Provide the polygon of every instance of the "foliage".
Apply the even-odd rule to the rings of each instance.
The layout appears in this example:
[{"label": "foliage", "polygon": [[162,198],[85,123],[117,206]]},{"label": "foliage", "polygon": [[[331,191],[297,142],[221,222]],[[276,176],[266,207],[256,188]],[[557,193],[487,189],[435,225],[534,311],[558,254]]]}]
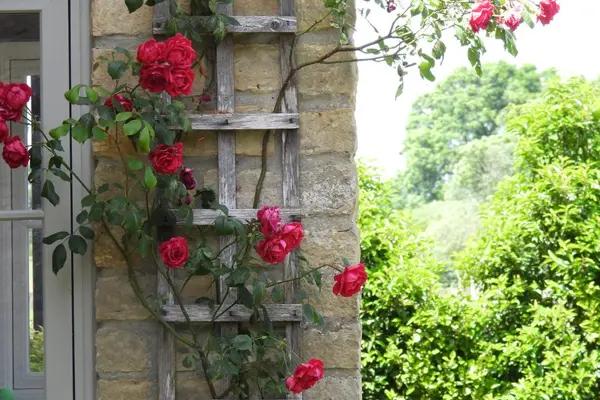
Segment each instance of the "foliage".
[{"label": "foliage", "polygon": [[32,372],[44,372],[44,332],[42,328],[31,330],[30,334],[29,345],[29,367]]},{"label": "foliage", "polygon": [[0,400],[14,400],[14,396],[12,392],[8,389],[4,388],[0,388]]},{"label": "foliage", "polygon": [[[460,148],[471,141],[500,133],[505,108],[510,104],[522,104],[541,91],[544,83],[553,72],[539,73],[534,66],[515,67],[502,62],[484,66],[484,72],[481,77],[466,68],[459,69],[438,86],[434,91],[419,98],[413,106],[408,122],[406,143],[404,151],[407,159],[407,169],[399,178],[398,186],[406,203],[411,196],[421,201],[442,200],[444,184],[448,179],[458,160],[473,151],[472,155],[486,149],[470,148],[461,153]],[[493,142],[479,142],[483,145],[492,145]]]},{"label": "foliage", "polygon": [[600,123],[597,100],[600,90],[580,79],[564,84],[553,84],[539,101],[514,109],[506,125],[519,136],[515,175],[504,180],[483,213],[481,229],[456,262],[473,285],[455,293],[442,288],[437,277],[424,263],[405,258],[403,266],[384,266],[373,275],[365,291],[363,313],[365,324],[365,399],[492,400],[538,399],[593,400],[600,391],[600,317],[600,252],[598,245],[600,238],[600,165],[598,161]]}]

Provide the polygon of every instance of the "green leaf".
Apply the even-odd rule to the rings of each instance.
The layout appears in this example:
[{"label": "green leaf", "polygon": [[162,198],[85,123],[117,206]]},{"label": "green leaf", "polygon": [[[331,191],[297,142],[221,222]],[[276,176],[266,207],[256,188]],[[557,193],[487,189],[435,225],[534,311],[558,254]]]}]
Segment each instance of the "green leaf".
[{"label": "green leaf", "polygon": [[69,247],[72,252],[81,255],[85,255],[85,254],[87,250],[87,244],[86,240],[82,237],[78,235],[72,235],[69,240]]},{"label": "green leaf", "polygon": [[123,127],[124,133],[128,136],[132,136],[136,134],[141,130],[142,126],[142,121],[139,119],[135,119],[126,123]]},{"label": "green leaf", "polygon": [[144,186],[148,189],[150,190],[156,187],[157,183],[157,179],[151,167],[147,166],[145,170],[144,177]]},{"label": "green leaf", "polygon": [[108,63],[108,73],[114,81],[120,79],[127,70],[128,66],[127,63],[121,60],[115,60]]},{"label": "green leaf", "polygon": [[49,170],[50,172],[64,181],[69,182],[71,181],[71,177],[65,172],[62,170],[58,168],[50,168]]},{"label": "green leaf", "polygon": [[115,118],[115,121],[119,122],[123,122],[129,120],[133,115],[133,113],[131,112],[122,112],[118,114],[117,114]]},{"label": "green leaf", "polygon": [[62,125],[53,129],[49,131],[50,136],[55,139],[58,139],[65,136],[69,133],[70,128],[70,124],[63,123]]},{"label": "green leaf", "polygon": [[51,245],[57,241],[64,239],[69,236],[69,233],[65,231],[61,231],[48,236],[43,239],[42,242],[47,245]]},{"label": "green leaf", "polygon": [[104,130],[97,126],[96,126],[92,128],[92,134],[94,139],[99,141],[103,141],[107,139],[108,137],[108,135],[105,130]]},{"label": "green leaf", "polygon": [[90,87],[85,87],[86,95],[92,104],[98,102],[99,98],[98,94],[94,89]]},{"label": "green leaf", "polygon": [[303,311],[305,316],[309,322],[315,325],[322,326],[324,325],[324,319],[311,304],[303,304]]},{"label": "green leaf", "polygon": [[57,274],[64,266],[66,261],[67,255],[66,249],[64,245],[60,243],[54,250],[52,256],[52,269],[54,274]]},{"label": "green leaf", "polygon": [[94,204],[96,200],[96,196],[94,194],[90,194],[81,199],[81,205],[84,207],[88,207],[93,205]]},{"label": "green leaf", "polygon": [[46,180],[44,183],[41,194],[42,197],[45,198],[54,206],[58,205],[60,200],[59,196],[56,194],[54,185],[51,180]]},{"label": "green leaf", "polygon": [[285,299],[285,293],[283,287],[280,285],[273,287],[271,294],[271,297],[274,303],[282,303]]},{"label": "green leaf", "polygon": [[253,342],[251,337],[248,335],[238,335],[233,338],[232,344],[234,348],[240,351],[251,351],[253,346]]},{"label": "green leaf", "polygon": [[144,3],[144,0],[125,0],[125,3],[127,7],[129,12],[132,13],[141,8]]},{"label": "green leaf", "polygon": [[129,158],[127,165],[128,165],[128,169],[133,170],[131,171],[136,171],[140,170],[144,168],[144,164],[141,160],[134,158]]},{"label": "green leaf", "polygon": [[65,96],[66,100],[73,104],[78,102],[80,98],[80,90],[83,85],[76,85],[65,93],[64,97]]},{"label": "green leaf", "polygon": [[85,127],[79,124],[72,128],[72,136],[76,141],[80,143],[84,143],[90,136],[89,135],[91,131],[89,130]]},{"label": "green leaf", "polygon": [[86,239],[91,240],[93,240],[95,236],[95,234],[94,230],[89,227],[85,226],[80,226],[79,229],[80,234]]},{"label": "green leaf", "polygon": [[0,388],[0,400],[15,400],[15,398],[11,390],[10,390],[6,388]]},{"label": "green leaf", "polygon": [[435,80],[435,76],[433,75],[431,71],[432,65],[428,60],[421,62],[419,65],[420,76],[430,81],[434,81]]},{"label": "green leaf", "polygon": [[77,215],[76,220],[76,221],[78,224],[82,224],[86,222],[88,218],[89,214],[87,210],[83,210]]},{"label": "green leaf", "polygon": [[144,153],[148,153],[150,150],[150,145],[151,137],[150,130],[145,126],[141,131],[139,136],[138,139],[138,144],[139,150],[143,152]]}]

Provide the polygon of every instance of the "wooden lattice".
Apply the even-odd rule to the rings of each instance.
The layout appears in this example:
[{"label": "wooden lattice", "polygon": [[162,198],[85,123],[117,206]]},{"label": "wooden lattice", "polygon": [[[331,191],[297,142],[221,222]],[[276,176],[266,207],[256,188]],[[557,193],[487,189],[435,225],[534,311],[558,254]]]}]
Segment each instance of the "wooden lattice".
[{"label": "wooden lattice", "polygon": [[[193,130],[218,131],[218,160],[219,202],[229,208],[231,216],[244,220],[255,218],[257,210],[236,208],[236,161],[235,136],[237,130],[276,130],[281,131],[283,218],[300,215],[299,184],[299,167],[298,106],[296,88],[292,81],[285,91],[281,113],[235,113],[234,63],[234,45],[231,33],[280,33],[280,64],[282,76],[287,76],[292,67],[290,63],[290,53],[297,26],[293,0],[280,0],[280,16],[233,16],[240,25],[230,25],[225,39],[218,44],[216,51],[217,114],[189,114]],[[302,317],[302,304],[293,304],[297,283],[289,283],[285,289],[285,304],[267,305],[270,320],[286,324],[286,341],[291,354],[300,354],[300,336]],[[176,354],[174,338],[163,328],[159,342],[158,357],[159,400],[175,400],[175,382]],[[179,306],[175,306],[173,295],[164,279],[159,276],[157,291],[159,298],[165,299],[163,310],[166,321],[174,323],[186,322]],[[235,333],[240,322],[248,321],[251,311],[239,304],[218,318],[221,334]],[[154,7],[154,35],[164,34],[164,27],[170,16],[168,2],[164,2]],[[198,305],[186,305],[191,321],[199,323],[212,321],[213,311],[210,306]],[[195,209],[192,224],[199,225],[212,225],[219,213],[211,210]],[[290,279],[297,276],[297,257],[293,254],[286,259],[284,279]],[[216,294],[220,303],[225,299],[227,286],[222,278]],[[229,248],[223,251],[221,257],[228,264],[236,249]],[[233,13],[232,4],[220,5],[218,12],[229,15]],[[222,238],[220,242],[221,248],[230,242],[232,238]],[[288,395],[287,399],[302,399],[302,395]],[[236,298],[230,291],[229,299]]]}]

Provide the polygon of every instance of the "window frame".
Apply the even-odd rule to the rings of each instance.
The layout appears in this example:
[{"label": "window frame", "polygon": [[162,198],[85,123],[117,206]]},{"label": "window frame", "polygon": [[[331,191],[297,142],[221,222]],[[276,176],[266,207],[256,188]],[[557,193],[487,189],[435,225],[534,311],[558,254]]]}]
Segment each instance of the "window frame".
[{"label": "window frame", "polygon": [[[17,400],[59,399],[63,400],[84,399],[93,399],[95,390],[94,357],[94,269],[89,255],[85,257],[70,257],[65,267],[57,276],[50,269],[52,248],[44,245],[43,254],[45,355],[45,389],[17,389]],[[88,83],[90,75],[90,9],[89,0],[0,0],[0,12],[37,12],[40,16],[41,94],[42,111],[41,118],[44,131],[58,125],[67,117],[75,118],[82,113],[82,107],[70,107],[62,95],[74,83]],[[44,214],[37,210],[17,210],[0,213],[0,220],[8,220],[29,222],[43,219],[43,236],[62,230],[71,231],[75,215],[80,211],[77,206],[83,195],[82,190],[75,185],[55,180],[56,191],[63,194],[61,203],[56,207],[42,205],[50,211]],[[17,384],[13,367],[12,312],[13,308],[12,293],[0,292],[0,386]],[[72,165],[87,184],[91,182],[92,161],[90,145],[81,146],[68,138],[62,143],[66,154],[70,156]],[[0,282],[13,282],[12,268],[0,268]],[[11,369],[2,365],[2,360],[10,360]],[[0,242],[7,239],[0,232]]]}]

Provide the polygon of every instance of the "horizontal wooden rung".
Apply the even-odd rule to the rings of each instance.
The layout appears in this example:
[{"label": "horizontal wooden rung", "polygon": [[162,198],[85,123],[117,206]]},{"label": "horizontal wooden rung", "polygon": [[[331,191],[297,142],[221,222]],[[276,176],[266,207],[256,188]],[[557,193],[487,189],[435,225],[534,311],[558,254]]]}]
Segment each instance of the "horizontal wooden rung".
[{"label": "horizontal wooden rung", "polygon": [[[295,33],[297,30],[297,21],[295,17],[283,16],[232,16],[239,24],[230,24],[226,26],[227,32],[234,33]],[[155,35],[162,35],[166,33],[166,26],[167,20],[161,20],[155,22],[153,31]],[[204,21],[208,21],[209,17],[198,16],[193,17],[194,21],[198,26],[198,30],[202,33],[202,26],[209,26]],[[205,33],[209,33],[207,29]]]},{"label": "horizontal wooden rung", "polygon": [[193,130],[265,130],[269,129],[278,130],[291,130],[299,128],[299,115],[296,113],[239,113],[234,114],[189,114],[188,116],[191,121]]},{"label": "horizontal wooden rung", "polygon": [[[193,209],[193,225],[206,226],[213,225],[218,216],[224,215],[221,211],[206,209]],[[228,211],[230,216],[245,221],[249,221],[256,218],[258,210],[254,209],[232,209]],[[282,209],[281,212],[282,219],[287,220],[299,219],[301,216],[301,209]]]},{"label": "horizontal wooden rung", "polygon": [[[208,322],[244,322],[249,320],[252,314],[251,310],[242,305],[237,304],[228,310],[224,305],[221,310],[217,310],[218,307],[205,305],[189,305],[185,306],[186,311],[189,315],[190,321],[199,323]],[[265,304],[269,320],[276,322],[301,322],[303,313],[301,304]],[[164,305],[162,309],[165,321],[176,323],[185,323],[186,319],[181,309],[178,305]]]}]

